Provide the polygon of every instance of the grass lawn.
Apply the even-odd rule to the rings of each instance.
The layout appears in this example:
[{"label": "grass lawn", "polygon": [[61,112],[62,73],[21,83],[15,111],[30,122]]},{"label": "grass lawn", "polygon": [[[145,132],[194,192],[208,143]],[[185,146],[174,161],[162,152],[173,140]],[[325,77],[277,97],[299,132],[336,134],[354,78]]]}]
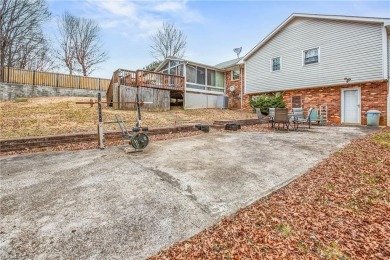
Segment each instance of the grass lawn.
[{"label": "grass lawn", "polygon": [[[30,98],[26,100],[19,100],[24,102],[18,102],[12,101],[0,102],[0,139],[13,138],[32,136],[52,135],[70,133],[87,132],[96,131],[96,126],[98,121],[96,104],[92,109],[89,105],[76,105],[75,102],[80,101],[89,101],[89,98],[69,97],[46,97],[42,98]],[[216,120],[224,120],[256,118],[256,114],[246,111],[234,110],[208,109],[184,110],[175,106],[171,111],[165,112],[142,112],[142,121],[144,126],[153,127],[157,127],[179,125],[185,123],[200,123],[211,124]],[[133,126],[136,118],[136,111],[121,111],[110,108],[103,108],[103,117],[105,121],[114,120],[117,113],[125,120],[129,121],[127,125],[129,130]],[[106,125],[104,129],[113,130],[119,130],[117,124]]]},{"label": "grass lawn", "polygon": [[220,223],[212,226],[191,238],[162,251],[150,259],[320,259],[390,259],[390,127],[377,133],[354,141],[349,145],[320,163],[306,174],[289,185],[241,210],[232,216],[222,219]]}]

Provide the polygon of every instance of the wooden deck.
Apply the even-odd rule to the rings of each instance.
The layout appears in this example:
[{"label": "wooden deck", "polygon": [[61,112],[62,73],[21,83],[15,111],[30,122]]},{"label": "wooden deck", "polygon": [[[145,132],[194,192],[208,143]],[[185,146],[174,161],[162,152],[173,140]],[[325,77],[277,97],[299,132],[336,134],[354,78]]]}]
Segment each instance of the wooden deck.
[{"label": "wooden deck", "polygon": [[132,71],[123,69],[119,69],[114,72],[109,87],[107,91],[107,101],[112,101],[113,92],[113,88],[114,84],[137,87],[141,87],[161,89],[168,90],[172,92],[176,92],[183,93],[185,81],[184,77],[171,75],[155,72],[143,70]]}]

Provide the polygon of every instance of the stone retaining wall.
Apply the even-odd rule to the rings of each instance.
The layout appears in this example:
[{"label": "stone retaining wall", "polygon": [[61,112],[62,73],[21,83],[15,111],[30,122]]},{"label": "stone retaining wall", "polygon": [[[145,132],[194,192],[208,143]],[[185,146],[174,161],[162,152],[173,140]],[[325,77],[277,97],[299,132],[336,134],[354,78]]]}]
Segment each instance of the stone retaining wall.
[{"label": "stone retaining wall", "polygon": [[[11,100],[22,97],[37,97],[60,96],[65,96],[88,97],[97,97],[98,91],[94,90],[79,89],[73,88],[58,88],[49,86],[18,84],[10,83],[6,83],[0,82],[0,100],[4,101]],[[102,93],[102,97],[105,98],[107,92],[103,91],[100,91]]]}]

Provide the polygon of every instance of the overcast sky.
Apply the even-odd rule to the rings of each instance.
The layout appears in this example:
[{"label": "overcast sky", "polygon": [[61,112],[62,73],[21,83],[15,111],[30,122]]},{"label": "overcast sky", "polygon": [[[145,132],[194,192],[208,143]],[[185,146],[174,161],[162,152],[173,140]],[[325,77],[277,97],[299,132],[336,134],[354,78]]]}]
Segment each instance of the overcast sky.
[{"label": "overcast sky", "polygon": [[111,78],[112,72],[119,68],[134,70],[139,69],[153,61],[150,52],[150,37],[161,25],[164,20],[173,23],[187,35],[187,48],[185,58],[201,63],[212,65],[237,57],[232,48],[243,47],[240,57],[245,54],[289,16],[293,13],[307,13],[364,16],[373,17],[390,17],[390,1],[258,1],[213,1],[209,0],[201,1],[188,1],[184,0],[170,1],[145,1],[89,0],[67,1],[49,0],[48,5],[54,17],[51,22],[46,25],[47,32],[51,35],[55,34],[57,30],[55,19],[61,15],[65,10],[77,16],[91,18],[98,22],[101,27],[101,37],[104,47],[108,51],[110,59],[91,75],[103,78]]}]

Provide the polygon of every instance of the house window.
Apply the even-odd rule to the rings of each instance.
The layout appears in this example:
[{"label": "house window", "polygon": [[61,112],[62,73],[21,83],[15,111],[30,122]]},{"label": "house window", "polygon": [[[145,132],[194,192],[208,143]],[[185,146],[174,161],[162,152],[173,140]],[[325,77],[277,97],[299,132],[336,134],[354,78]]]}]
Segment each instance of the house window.
[{"label": "house window", "polygon": [[277,58],[273,58],[272,61],[272,71],[279,71],[281,67],[280,61],[280,57],[275,57]]},{"label": "house window", "polygon": [[302,103],[301,96],[292,96],[291,99],[292,104],[292,108],[302,108]]},{"label": "house window", "polygon": [[238,80],[240,77],[240,72],[239,68],[236,68],[232,70],[231,73],[231,80]]},{"label": "house window", "polygon": [[318,63],[319,61],[319,48],[315,48],[313,49],[312,49],[304,51],[304,63],[305,65],[308,64]]}]

